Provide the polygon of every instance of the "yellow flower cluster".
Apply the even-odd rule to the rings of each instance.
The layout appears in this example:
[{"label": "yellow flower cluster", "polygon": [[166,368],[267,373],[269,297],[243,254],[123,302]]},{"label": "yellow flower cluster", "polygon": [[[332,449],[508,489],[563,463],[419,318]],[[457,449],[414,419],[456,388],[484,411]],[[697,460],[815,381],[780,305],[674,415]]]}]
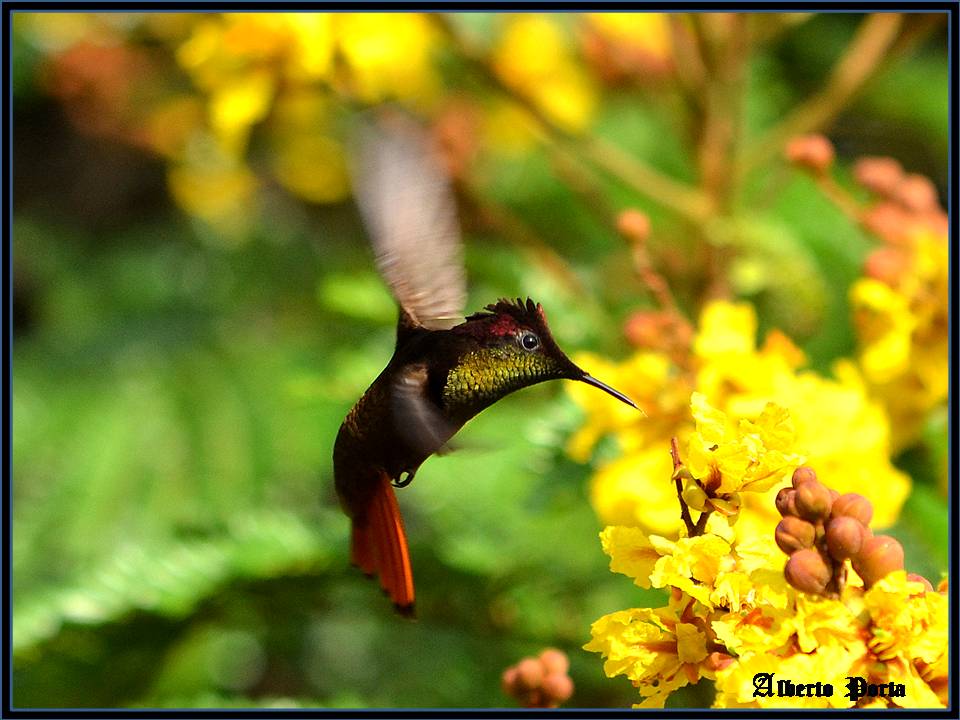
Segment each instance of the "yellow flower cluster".
[{"label": "yellow flower cluster", "polygon": [[[242,235],[256,214],[263,170],[287,190],[313,203],[342,201],[350,191],[343,148],[335,130],[337,100],[369,103],[395,99],[423,109],[439,98],[440,81],[432,60],[441,36],[428,15],[411,13],[265,13],[182,14],[170,13],[107,16],[69,13],[39,13],[25,18],[20,25],[38,46],[51,52],[54,68],[74,47],[103,46],[113,53],[112,64],[131,58],[152,68],[151,73],[117,79],[114,84],[125,83],[126,106],[118,107],[119,94],[105,97],[97,113],[119,118],[113,129],[125,140],[149,147],[167,160],[169,185],[174,199],[192,215],[208,222],[227,238]],[[253,128],[263,128],[267,160],[261,168],[250,161]],[[162,73],[169,54],[188,81]],[[147,37],[167,52],[144,50],[132,38]],[[102,85],[97,72],[71,66],[69,70]]]},{"label": "yellow flower cluster", "polygon": [[916,440],[926,418],[932,409],[945,403],[948,391],[948,242],[946,236],[918,227],[916,232],[907,235],[896,248],[883,248],[873,258],[897,257],[895,272],[878,273],[859,279],[849,291],[859,343],[859,363],[872,395],[883,403],[891,420],[893,451],[900,450]]},{"label": "yellow flower cluster", "polygon": [[597,91],[589,77],[577,63],[570,41],[553,17],[541,14],[521,14],[508,16],[505,21],[505,27],[493,51],[492,58],[493,67],[506,84],[529,99],[541,111],[563,128],[570,131],[582,131],[594,115],[598,100]]},{"label": "yellow flower cluster", "polygon": [[[257,182],[246,161],[252,127],[266,120],[271,174],[283,187],[306,200],[319,203],[336,202],[348,196],[349,184],[344,150],[334,131],[333,92],[338,92],[363,102],[401,98],[414,104],[428,102],[436,93],[438,80],[429,57],[437,42],[437,33],[425,16],[414,14],[237,13],[211,16],[193,25],[187,37],[176,48],[176,57],[206,104],[206,118],[186,144],[176,150],[169,181],[175,197],[189,212],[220,226],[250,215],[250,202]],[[210,167],[215,167],[241,182],[211,182]],[[217,198],[212,205],[200,188],[217,187]],[[224,202],[224,188],[233,189],[230,203]]]},{"label": "yellow flower cluster", "polygon": [[[226,238],[241,238],[257,215],[264,188],[274,182],[308,202],[329,203],[344,200],[350,191],[342,132],[353,109],[385,101],[397,101],[434,118],[450,106],[466,106],[483,121],[474,133],[501,151],[527,151],[536,137],[537,125],[512,99],[453,93],[442,81],[438,60],[457,51],[443,27],[446,22],[458,32],[470,23],[426,13],[238,13],[59,14],[53,13],[20,14],[16,29],[50,60],[53,88],[83,128],[154,150],[168,162],[168,184],[175,201],[193,216],[204,220]],[[473,50],[510,89],[539,110],[549,121],[570,132],[585,131],[598,109],[599,87],[578,54],[585,28],[653,49],[656,56],[664,56],[665,20],[660,15],[636,16],[566,16],[546,14],[510,14],[478,19],[492,24],[493,32]]]},{"label": "yellow flower cluster", "polygon": [[[638,586],[670,589],[666,607],[622,610],[602,617],[591,626],[592,639],[583,647],[602,654],[607,676],[625,675],[636,687],[642,699],[637,708],[661,708],[672,691],[705,678],[716,683],[715,707],[943,707],[947,699],[947,604],[945,595],[908,579],[904,571],[893,572],[867,591],[855,576],[838,599],[807,595],[790,587],[783,574],[785,558],[774,544],[772,533],[741,539],[719,514],[711,514],[702,534],[671,540],[634,527],[610,526],[601,533],[602,548],[611,557],[610,570],[630,576]],[[769,406],[757,424],[742,421],[736,426],[700,396],[692,402],[699,429],[691,439],[691,458],[699,453],[704,460],[686,467],[697,479],[719,475],[722,487],[740,492],[760,492],[771,478],[775,481],[797,463],[789,415],[781,407]],[[794,683],[821,682],[820,692],[784,697],[773,683],[770,693],[758,692],[757,678],[767,672]],[[863,695],[849,693],[849,677],[862,678]],[[889,690],[883,694],[868,694],[871,685]],[[902,685],[900,693],[890,683]]]},{"label": "yellow flower cluster", "polygon": [[[592,356],[580,356],[576,362],[590,368],[636,400],[646,413],[645,417],[618,407],[604,396],[570,384],[569,393],[587,413],[585,425],[569,440],[567,451],[574,460],[587,461],[600,437],[612,435],[620,446],[621,456],[600,466],[591,479],[590,497],[603,524],[634,526],[666,536],[675,536],[680,528],[670,457],[666,451],[671,437],[677,436],[683,445],[695,432],[685,408],[693,390],[699,391],[707,402],[737,422],[764,423],[769,433],[779,433],[777,418],[763,415],[769,401],[789,408],[797,439],[795,445],[825,483],[840,492],[859,491],[872,501],[876,510],[874,525],[880,528],[894,523],[910,490],[910,479],[890,463],[889,424],[881,406],[870,398],[854,363],[841,361],[835,364],[833,379],[802,368],[804,355],[784,334],[771,330],[760,349],[756,344],[757,320],[752,305],[717,301],[705,306],[694,341],[691,367],[680,367],[662,353],[641,352],[617,365]],[[750,465],[748,473],[736,475],[752,461],[738,449],[719,465],[725,493],[733,483],[747,482],[754,491],[743,498],[738,534],[771,533],[778,520],[773,500],[786,478],[767,474],[769,469]],[[698,443],[692,445],[690,461],[702,472],[703,449],[730,438],[735,426],[727,427],[704,415]]]}]

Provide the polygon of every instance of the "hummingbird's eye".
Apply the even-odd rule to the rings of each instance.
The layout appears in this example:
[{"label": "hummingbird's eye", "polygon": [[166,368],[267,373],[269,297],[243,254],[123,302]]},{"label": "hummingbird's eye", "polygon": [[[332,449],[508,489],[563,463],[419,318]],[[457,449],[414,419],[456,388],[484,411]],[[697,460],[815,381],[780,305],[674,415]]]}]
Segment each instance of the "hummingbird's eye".
[{"label": "hummingbird's eye", "polygon": [[539,347],[540,343],[539,338],[533,332],[526,332],[521,335],[520,341],[523,348],[529,351],[532,351]]}]

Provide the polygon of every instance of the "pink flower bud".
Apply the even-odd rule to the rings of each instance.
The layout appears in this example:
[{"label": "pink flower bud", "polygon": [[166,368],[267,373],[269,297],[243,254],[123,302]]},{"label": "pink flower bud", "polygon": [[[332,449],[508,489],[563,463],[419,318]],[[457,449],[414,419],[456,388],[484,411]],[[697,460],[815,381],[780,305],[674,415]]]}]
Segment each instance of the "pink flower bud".
[{"label": "pink flower bud", "polygon": [[530,690],[539,687],[544,676],[544,669],[543,665],[539,660],[532,658],[525,658],[518,663],[516,667],[517,671],[516,686],[522,690]]},{"label": "pink flower bud", "polygon": [[517,666],[512,666],[503,671],[501,678],[501,685],[503,692],[507,695],[513,696],[516,692],[517,670]]},{"label": "pink flower bud", "polygon": [[925,592],[932,592],[934,589],[931,582],[923,576],[919,574],[915,573],[908,573],[906,577],[908,581],[918,582],[924,585]]},{"label": "pink flower bud", "polygon": [[777,494],[775,502],[777,509],[783,517],[790,516],[796,516],[797,512],[795,503],[796,497],[796,491],[792,488],[782,488]]},{"label": "pink flower bud", "polygon": [[797,517],[787,515],[777,525],[775,532],[775,540],[778,546],[785,554],[789,555],[799,550],[812,547],[816,534],[815,527],[810,523]]},{"label": "pink flower bud", "polygon": [[922,213],[939,208],[939,201],[936,188],[933,182],[925,176],[918,174],[909,174],[902,178],[893,191],[893,198],[909,211],[917,213]]},{"label": "pink flower bud", "polygon": [[859,553],[852,558],[853,568],[863,580],[865,587],[869,588],[891,572],[903,569],[904,565],[904,555],[902,547],[893,537],[879,535],[865,540]]},{"label": "pink flower bud", "polygon": [[861,495],[856,493],[847,493],[839,497],[833,504],[831,511],[831,517],[847,516],[856,519],[864,526],[868,526],[873,516],[873,510],[872,505],[868,499]]},{"label": "pink flower bud", "polygon": [[555,648],[547,648],[541,652],[539,658],[545,669],[547,674],[552,674],[559,673],[564,674],[568,672],[569,666],[569,659],[565,653]]},{"label": "pink flower bud", "polygon": [[800,517],[816,522],[829,516],[832,504],[832,500],[828,489],[816,480],[801,483],[796,490],[796,507]]},{"label": "pink flower bud", "polygon": [[865,211],[861,218],[862,225],[869,231],[889,243],[898,244],[904,243],[910,235],[912,224],[911,215],[899,205],[889,201],[885,201],[874,206]]},{"label": "pink flower bud", "polygon": [[727,653],[715,651],[709,654],[703,664],[710,670],[715,672],[721,670],[734,662],[734,658]]},{"label": "pink flower bud", "polygon": [[878,248],[869,253],[865,261],[864,270],[865,275],[880,281],[892,287],[902,275],[908,270],[907,255],[901,248],[888,246]]},{"label": "pink flower bud", "polygon": [[900,181],[903,175],[903,169],[899,162],[889,157],[863,157],[856,162],[853,169],[854,178],[861,185],[875,194],[887,196],[891,193]]},{"label": "pink flower bud", "polygon": [[785,565],[784,572],[785,577],[789,584],[801,591],[813,594],[822,594],[831,578],[831,571],[824,559],[815,549],[802,549],[792,554]]},{"label": "pink flower bud", "polygon": [[831,556],[840,561],[850,558],[859,553],[865,539],[864,527],[859,521],[851,517],[841,515],[830,520],[826,526],[826,542]]},{"label": "pink flower bud", "polygon": [[641,211],[634,209],[628,209],[621,212],[617,218],[617,230],[625,239],[632,243],[642,244],[648,239],[651,227],[649,217]]},{"label": "pink flower bud", "polygon": [[566,701],[572,696],[574,689],[574,684],[571,678],[565,673],[550,673],[544,679],[542,685],[542,691],[548,700],[553,700],[547,704],[555,706]]},{"label": "pink flower bud", "polygon": [[800,466],[792,473],[792,484],[794,488],[799,488],[800,485],[807,482],[817,481],[817,476],[814,470],[808,466]]},{"label": "pink flower bud", "polygon": [[834,162],[835,154],[833,145],[825,136],[818,134],[793,137],[787,144],[785,154],[788,161],[793,164],[820,174],[826,172]]}]

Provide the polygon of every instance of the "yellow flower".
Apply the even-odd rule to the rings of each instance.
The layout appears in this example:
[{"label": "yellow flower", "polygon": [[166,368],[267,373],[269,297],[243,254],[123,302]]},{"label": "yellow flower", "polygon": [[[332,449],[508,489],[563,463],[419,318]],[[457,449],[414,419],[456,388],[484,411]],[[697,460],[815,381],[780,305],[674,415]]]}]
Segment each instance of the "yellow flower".
[{"label": "yellow flower", "polygon": [[752,306],[744,303],[738,304],[723,302],[712,302],[705,306],[701,314],[697,335],[694,342],[694,352],[702,358],[714,358],[731,355],[737,358],[753,353],[755,349],[755,339],[757,331],[757,318]]},{"label": "yellow flower", "polygon": [[311,133],[283,133],[278,140],[277,152],[272,161],[275,175],[281,184],[299,196],[309,201],[320,203],[328,203],[343,200],[349,195],[349,179],[343,150],[338,142],[315,131]]},{"label": "yellow flower", "polygon": [[[842,707],[872,705],[879,707],[941,707],[947,701],[948,630],[946,594],[924,591],[924,583],[908,581],[903,570],[889,574],[866,591],[857,575],[850,574],[836,598],[800,592],[788,584],[784,572],[786,558],[774,542],[772,530],[750,537],[739,531],[738,517],[724,519],[716,512],[691,529],[691,536],[675,540],[648,534],[640,527],[608,526],[600,534],[603,551],[611,557],[610,570],[627,575],[641,588],[670,588],[668,607],[623,610],[600,618],[591,628],[592,639],[584,649],[603,653],[607,676],[623,674],[633,681],[643,700],[637,707],[662,707],[670,692],[703,677],[717,681],[715,707]],[[691,400],[696,427],[683,469],[707,480],[700,492],[737,491],[754,486],[762,489],[777,481],[799,461],[793,447],[795,438],[787,410],[769,404],[754,422],[742,419],[736,424],[696,392]],[[907,697],[889,696],[880,701],[849,696],[847,679],[856,676],[868,684],[903,684]],[[783,695],[777,685],[758,695],[757,676],[763,672],[794,683],[820,682],[818,692]]]},{"label": "yellow flower", "polygon": [[584,130],[594,115],[597,102],[596,91],[586,75],[575,62],[565,37],[552,16],[541,14],[521,14],[508,17],[504,31],[493,51],[492,60],[494,67],[506,83],[530,99],[551,119],[566,130],[579,131]]},{"label": "yellow flower", "polygon": [[600,618],[591,627],[592,640],[583,646],[586,650],[601,653],[605,659],[604,671],[609,678],[624,674],[634,683],[644,700],[638,707],[649,708],[663,707],[666,698],[679,687],[696,682],[702,676],[712,677],[712,672],[701,665],[707,657],[706,638],[701,629],[689,622],[682,622],[671,607],[655,609],[635,609],[616,612]]},{"label": "yellow flower", "polygon": [[730,551],[730,545],[720,537],[710,534],[689,538],[681,538],[674,542],[653,535],[651,540],[661,556],[650,575],[650,582],[656,587],[672,586],[679,589],[708,607],[713,607],[709,597],[720,569],[721,561]]},{"label": "yellow flower", "polygon": [[856,321],[861,337],[872,338],[863,349],[860,355],[860,364],[866,376],[879,383],[887,382],[909,369],[911,339],[916,323],[909,310],[908,300],[886,284],[872,278],[862,278],[853,285],[850,292],[850,300],[857,313]]},{"label": "yellow flower", "polygon": [[728,609],[732,612],[744,614],[756,607],[765,606],[781,610],[787,607],[793,595],[783,576],[783,568],[786,558],[777,547],[771,544],[768,537],[758,536],[733,542],[733,557],[732,568],[728,565],[718,574],[710,600],[715,607]]},{"label": "yellow flower", "polygon": [[644,588],[651,587],[649,576],[661,556],[645,532],[638,528],[610,526],[604,529],[600,534],[603,551],[611,558],[610,567],[611,571],[621,573],[633,578],[636,584]]},{"label": "yellow flower", "polygon": [[761,492],[784,480],[803,460],[802,456],[789,451],[795,444],[795,433],[790,414],[783,408],[768,402],[755,423],[742,418],[735,427],[726,414],[710,406],[705,396],[700,393],[694,393],[691,400],[692,414],[697,428],[689,442],[687,465],[692,474],[712,491],[725,495],[742,491]]},{"label": "yellow flower", "polygon": [[610,569],[635,579],[636,584],[644,588],[672,586],[687,590],[693,580],[706,585],[711,585],[719,570],[719,559],[729,553],[730,545],[726,540],[715,535],[707,534],[691,538],[682,538],[674,542],[656,535],[648,536],[640,528],[610,526],[604,529],[600,534],[603,551],[611,557]]},{"label": "yellow flower", "polygon": [[843,597],[839,600],[812,595],[800,592],[795,593],[795,610],[792,621],[795,632],[795,641],[801,652],[810,652],[826,645],[841,645],[849,650],[862,653],[865,649],[858,619],[863,588],[849,585],[844,590]]},{"label": "yellow flower", "polygon": [[340,49],[351,72],[353,90],[360,99],[371,102],[392,98],[402,98],[424,103],[434,99],[439,89],[439,80],[432,66],[431,56],[437,45],[437,34],[428,17],[417,13],[348,13],[336,16],[336,34]]},{"label": "yellow flower", "polygon": [[890,574],[876,584],[863,595],[864,608],[870,613],[872,638],[871,648],[883,658],[892,653],[911,660],[919,659],[928,664],[937,663],[947,646],[948,630],[946,597],[936,592],[925,592],[922,583],[907,580],[905,571],[901,570]]},{"label": "yellow flower", "polygon": [[659,353],[639,352],[622,363],[614,363],[597,355],[583,352],[573,358],[578,365],[590,368],[593,374],[604,379],[628,395],[645,411],[641,414],[603,393],[598,393],[582,383],[567,383],[566,388],[569,395],[587,414],[583,427],[572,437],[567,446],[567,452],[579,462],[586,462],[599,439],[607,434],[614,434],[623,452],[641,451],[669,438],[675,432],[679,419],[687,414],[691,389],[667,357]]},{"label": "yellow flower", "polygon": [[641,48],[652,56],[665,62],[670,58],[672,51],[668,16],[660,13],[633,12],[629,13],[590,13],[586,15],[589,22],[604,34],[622,42],[627,42]]},{"label": "yellow flower", "polygon": [[859,363],[871,393],[883,403],[892,421],[892,448],[897,451],[915,442],[929,412],[945,403],[948,391],[948,316],[949,262],[947,237],[920,228],[904,241],[905,264],[898,275],[883,282],[873,278],[861,278],[851,287],[850,297],[859,344]]},{"label": "yellow flower", "polygon": [[210,99],[210,125],[215,135],[220,138],[223,145],[230,153],[238,157],[244,155],[250,130],[254,124],[264,118],[269,109],[274,90],[274,78],[269,73],[261,71],[247,74],[232,81],[223,84],[214,91]]},{"label": "yellow flower", "polygon": [[197,153],[189,155],[185,161],[168,169],[168,183],[174,199],[191,214],[205,221],[218,230],[223,238],[235,241],[243,237],[247,231],[256,211],[254,199],[258,183],[256,177],[248,167],[227,156],[214,141],[208,139]]},{"label": "yellow flower", "polygon": [[[844,694],[842,689],[846,682],[846,674],[856,656],[841,646],[831,644],[812,653],[793,653],[782,657],[759,653],[740,658],[735,662],[717,672],[716,677],[717,693],[713,708],[739,708],[746,707],[802,709],[811,708],[850,707],[851,701]],[[757,674],[774,672],[773,684],[782,679],[790,679],[796,682],[818,681],[832,685],[835,692],[829,697],[778,697],[775,689],[772,697],[755,697],[756,686],[753,681]]]}]

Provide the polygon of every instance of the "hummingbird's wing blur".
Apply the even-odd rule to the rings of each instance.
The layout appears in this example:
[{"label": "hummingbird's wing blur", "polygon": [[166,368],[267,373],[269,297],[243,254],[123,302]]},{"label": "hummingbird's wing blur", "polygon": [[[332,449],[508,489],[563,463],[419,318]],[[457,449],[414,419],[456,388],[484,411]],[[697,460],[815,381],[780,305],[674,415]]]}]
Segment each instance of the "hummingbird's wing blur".
[{"label": "hummingbird's wing blur", "polygon": [[466,297],[465,277],[455,200],[436,148],[425,131],[398,111],[385,115],[378,123],[366,123],[361,130],[354,171],[355,194],[375,252],[378,269],[401,306],[415,322],[430,329],[447,329],[462,322]]},{"label": "hummingbird's wing blur", "polygon": [[447,419],[427,396],[428,370],[425,364],[414,364],[405,368],[397,376],[392,386],[392,405],[398,431],[406,443],[422,460],[441,449],[456,432],[458,427]]}]

